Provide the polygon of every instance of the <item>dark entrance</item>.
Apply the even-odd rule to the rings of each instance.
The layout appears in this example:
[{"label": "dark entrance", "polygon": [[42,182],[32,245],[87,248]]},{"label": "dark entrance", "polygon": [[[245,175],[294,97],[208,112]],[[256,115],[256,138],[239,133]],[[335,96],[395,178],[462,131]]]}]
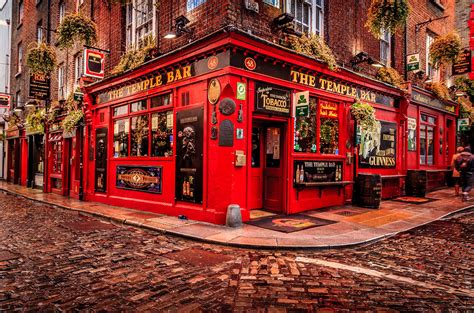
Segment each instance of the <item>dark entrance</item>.
[{"label": "dark entrance", "polygon": [[27,183],[27,187],[43,189],[44,159],[44,136],[39,134],[33,135],[28,135],[28,164]]}]

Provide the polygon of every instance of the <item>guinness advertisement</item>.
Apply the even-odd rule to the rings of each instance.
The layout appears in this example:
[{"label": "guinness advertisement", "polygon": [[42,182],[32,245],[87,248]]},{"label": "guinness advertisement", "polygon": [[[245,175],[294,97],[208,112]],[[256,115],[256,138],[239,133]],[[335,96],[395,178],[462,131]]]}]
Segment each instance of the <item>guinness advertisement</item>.
[{"label": "guinness advertisement", "polygon": [[288,90],[276,87],[272,85],[256,82],[255,85],[255,110],[261,112],[272,114],[287,116],[290,116],[291,100],[291,92]]},{"label": "guinness advertisement", "polygon": [[162,167],[134,166],[117,166],[116,171],[116,186],[117,188],[148,192],[153,193],[162,193]]},{"label": "guinness advertisement", "polygon": [[95,192],[106,192],[107,180],[107,136],[108,128],[97,128],[95,138],[96,143],[95,150]]},{"label": "guinness advertisement", "polygon": [[41,100],[45,100],[49,98],[50,96],[50,79],[47,75],[43,74],[31,74],[30,76],[29,93],[29,97],[30,97]]},{"label": "guinness advertisement", "polygon": [[378,121],[373,129],[369,131],[362,129],[361,134],[361,139],[359,151],[359,164],[361,168],[396,168],[396,145],[397,135],[396,137],[397,124],[383,121]]},{"label": "guinness advertisement", "polygon": [[176,130],[177,134],[176,145],[176,200],[196,203],[202,203],[203,178],[203,113],[204,109],[201,107],[176,112]]}]

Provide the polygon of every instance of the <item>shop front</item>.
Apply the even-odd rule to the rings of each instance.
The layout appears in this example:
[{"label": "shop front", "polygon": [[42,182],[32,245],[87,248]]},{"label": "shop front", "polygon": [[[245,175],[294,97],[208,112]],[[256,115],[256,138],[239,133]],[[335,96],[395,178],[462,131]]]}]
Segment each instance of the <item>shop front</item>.
[{"label": "shop front", "polygon": [[24,130],[19,128],[15,126],[6,130],[7,148],[7,181],[15,184],[22,185],[26,185],[26,174],[27,176],[26,162],[21,162],[27,159],[27,142],[26,142]]},{"label": "shop front", "polygon": [[26,136],[28,144],[28,161],[27,170],[28,168],[27,177],[27,187],[35,188],[43,190],[44,180],[44,135],[37,133],[28,133],[27,131]]},{"label": "shop front", "polygon": [[[352,200],[355,177],[360,173],[385,175],[386,197],[400,194],[405,166],[403,159],[405,122],[400,107],[407,107],[402,91],[343,69],[334,73],[316,61],[236,31],[218,34],[175,55],[165,56],[134,71],[87,86],[84,98],[90,121],[86,127],[84,147],[85,155],[85,199],[188,218],[223,224],[229,204],[239,204],[244,220],[249,219],[251,209],[263,209],[282,214],[288,214],[348,203]],[[375,106],[379,125],[371,134],[357,132],[349,107],[357,100]],[[50,136],[50,142],[62,141]]]},{"label": "shop front", "polygon": [[426,178],[426,190],[432,190],[446,186],[447,178],[451,170],[450,167],[452,157],[456,149],[456,118],[458,111],[458,104],[452,101],[443,101],[435,97],[434,94],[426,90],[413,86],[412,88],[410,105],[408,111],[407,165],[409,170],[422,171]]}]

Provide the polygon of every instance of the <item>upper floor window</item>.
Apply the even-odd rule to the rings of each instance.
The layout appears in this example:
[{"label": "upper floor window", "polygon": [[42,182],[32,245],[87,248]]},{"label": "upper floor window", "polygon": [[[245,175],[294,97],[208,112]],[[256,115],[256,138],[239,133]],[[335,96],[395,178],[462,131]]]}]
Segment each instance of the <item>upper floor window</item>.
[{"label": "upper floor window", "polygon": [[43,34],[42,21],[39,21],[37,25],[37,42],[42,42],[43,40]]},{"label": "upper floor window", "polygon": [[76,0],[76,10],[79,10],[80,6],[84,3],[84,0]]},{"label": "upper floor window", "polygon": [[126,7],[126,35],[127,47],[130,48],[140,46],[148,38],[155,37],[156,14],[152,0],[135,0]]},{"label": "upper floor window", "polygon": [[[188,12],[196,8],[202,4],[206,2],[206,0],[187,0],[187,10]],[[277,1],[279,0],[275,0]]]},{"label": "upper floor window", "polygon": [[21,24],[23,22],[24,12],[24,5],[23,1],[20,1],[18,5],[18,24]]},{"label": "upper floor window", "polygon": [[14,107],[17,108],[15,107],[20,107],[22,106],[22,102],[21,91],[17,91],[15,95],[15,102]]},{"label": "upper floor window", "polygon": [[65,2],[66,1],[62,1],[59,5],[59,25],[63,20],[64,18],[66,13]]},{"label": "upper floor window", "polygon": [[380,41],[380,62],[385,65],[387,65],[390,63],[391,55],[390,56],[391,47],[390,32],[386,30],[383,30],[382,35]]},{"label": "upper floor window", "polygon": [[323,32],[323,18],[324,14],[323,5],[323,0],[287,0],[287,6],[288,10],[294,17],[295,30],[305,33],[314,33],[321,36]]},{"label": "upper floor window", "polygon": [[82,76],[83,72],[83,57],[82,53],[79,53],[75,56],[74,61],[74,80],[75,84]]},{"label": "upper floor window", "polygon": [[436,68],[431,64],[429,54],[430,47],[433,42],[435,39],[435,35],[431,34],[432,33],[427,33],[426,36],[426,49],[425,53],[426,65],[426,73],[428,77],[435,81],[439,81],[439,69]]},{"label": "upper floor window", "polygon": [[58,98],[61,100],[66,98],[65,81],[65,68],[64,64],[60,64],[58,68]]},{"label": "upper floor window", "polygon": [[278,8],[280,7],[280,0],[263,0],[264,3],[271,5]]},{"label": "upper floor window", "polygon": [[22,43],[20,42],[17,47],[17,73],[21,73],[22,71],[23,54],[23,50]]}]

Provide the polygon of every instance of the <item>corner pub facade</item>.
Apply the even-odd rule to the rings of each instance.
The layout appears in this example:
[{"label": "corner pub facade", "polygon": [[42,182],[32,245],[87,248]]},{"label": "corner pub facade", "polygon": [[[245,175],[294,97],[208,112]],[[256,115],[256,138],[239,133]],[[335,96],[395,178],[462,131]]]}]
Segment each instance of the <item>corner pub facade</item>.
[{"label": "corner pub facade", "polygon": [[[439,102],[429,92],[416,90],[422,97],[410,101],[411,86],[405,91],[344,69],[330,71],[325,64],[240,31],[227,29],[217,32],[181,49],[151,61],[134,70],[84,87],[84,104],[86,108],[86,126],[84,130],[84,199],[175,216],[184,215],[188,218],[224,225],[228,205],[239,204],[244,222],[248,220],[252,209],[265,209],[283,214],[288,214],[351,203],[355,192],[355,179],[363,174],[379,174],[382,178],[382,198],[389,198],[402,195],[407,171],[421,169],[431,171],[431,188],[444,186],[446,170],[455,148],[456,103]],[[349,109],[357,99],[374,106],[379,123],[374,132],[369,134],[358,131]]]}]

